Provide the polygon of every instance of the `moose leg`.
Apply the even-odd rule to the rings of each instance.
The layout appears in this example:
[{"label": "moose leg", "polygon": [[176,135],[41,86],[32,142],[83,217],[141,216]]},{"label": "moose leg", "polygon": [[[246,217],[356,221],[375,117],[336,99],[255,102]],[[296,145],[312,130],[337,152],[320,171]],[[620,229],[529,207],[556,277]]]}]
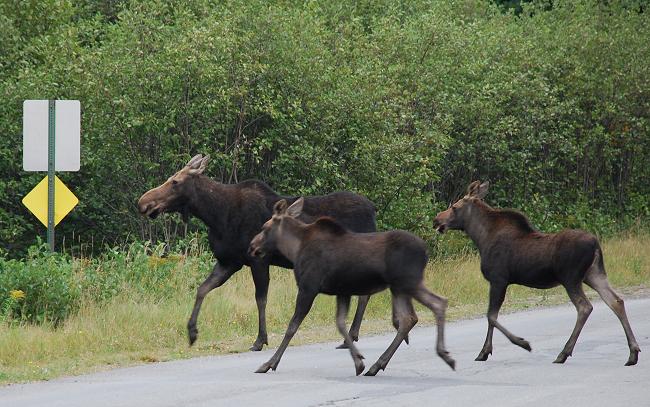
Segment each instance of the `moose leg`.
[{"label": "moose leg", "polygon": [[593,310],[593,306],[586,297],[582,288],[582,282],[580,282],[577,287],[573,288],[565,287],[569,296],[577,311],[577,318],[575,326],[570,337],[562,350],[553,363],[564,363],[568,357],[572,355],[573,350],[579,335],[590,314]]},{"label": "moose leg", "polygon": [[194,306],[187,327],[190,347],[196,341],[198,333],[196,325],[202,302],[207,294],[212,290],[222,285],[237,271],[241,268],[241,265],[236,265],[224,266],[218,263],[217,263],[208,277],[198,288]]},{"label": "moose leg", "polygon": [[294,336],[303,320],[310,310],[317,293],[299,289],[296,302],[295,312],[289,324],[286,332],[281,344],[273,356],[265,363],[258,368],[254,373],[265,373],[270,369],[275,371],[284,352],[293,336]]},{"label": "moose leg", "polygon": [[434,314],[436,319],[437,333],[436,352],[454,371],[455,369],[455,360],[450,356],[449,352],[445,349],[444,338],[445,313],[447,308],[447,299],[436,295],[427,289],[424,285],[420,285],[417,290],[415,296],[416,300],[417,300],[431,310]]},{"label": "moose leg", "polygon": [[337,301],[336,324],[339,331],[344,339],[344,344],[349,348],[355,367],[356,374],[357,376],[362,373],[365,367],[362,361],[363,357],[359,352],[355,346],[352,338],[346,329],[345,320],[346,319],[350,303],[350,296],[337,296]]},{"label": "moose leg", "polygon": [[[353,341],[358,341],[360,327],[370,296],[366,295],[367,296],[358,296],[358,302],[357,307],[353,321],[350,328],[349,334]],[[347,349],[348,347],[345,342],[337,347],[337,349]]]},{"label": "moose leg", "polygon": [[635,338],[628,320],[625,309],[623,300],[610,286],[604,271],[596,270],[592,267],[585,280],[585,283],[595,290],[615,314],[619,319],[625,332],[630,352],[629,358],[625,365],[628,366],[635,365],[638,361],[638,355],[640,348]]},{"label": "moose leg", "polygon": [[379,370],[384,370],[392,357],[401,343],[405,338],[416,323],[418,319],[413,309],[411,301],[411,297],[402,293],[392,293],[392,301],[395,302],[395,310],[398,320],[398,330],[394,339],[386,350],[364,375],[367,376],[375,376]]},{"label": "moose leg", "polygon": [[531,352],[530,344],[522,338],[516,336],[511,333],[497,321],[498,313],[504,301],[507,287],[507,285],[491,283],[490,285],[489,304],[487,316],[488,322],[488,329],[486,339],[483,348],[475,360],[478,361],[485,361],[492,352],[492,345],[493,329],[496,328],[502,332],[511,342]]},{"label": "moose leg", "polygon": [[265,343],[268,345],[268,339],[266,327],[266,307],[269,282],[269,268],[268,264],[256,264],[251,266],[251,271],[255,287],[255,298],[258,310],[258,335],[254,343],[250,348],[251,351],[261,351]]}]

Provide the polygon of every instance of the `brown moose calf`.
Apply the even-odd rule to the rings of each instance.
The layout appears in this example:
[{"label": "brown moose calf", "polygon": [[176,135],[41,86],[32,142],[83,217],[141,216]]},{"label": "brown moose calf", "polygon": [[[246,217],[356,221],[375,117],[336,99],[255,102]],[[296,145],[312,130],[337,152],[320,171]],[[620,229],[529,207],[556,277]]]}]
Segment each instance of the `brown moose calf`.
[{"label": "brown moose calf", "polygon": [[578,337],[593,308],[583,290],[583,282],[594,289],[620,320],[627,338],[629,355],[626,365],[636,365],[640,349],[627,318],[623,300],[611,287],[606,276],[601,247],[596,237],[584,231],[571,229],[552,234],[542,233],[534,229],[526,217],[517,211],[491,208],[482,201],[487,193],[489,184],[476,181],[469,185],[467,194],[435,217],[435,225],[441,234],[448,229],[462,230],[471,238],[478,248],[481,258],[481,273],[490,282],[487,335],[483,347],[476,359],[484,362],[492,352],[492,339],[494,327],[498,329],[513,343],[527,350],[531,350],[530,344],[524,339],[514,335],[496,320],[509,284],[517,284],[534,288],[545,289],[562,285],[576,308],[578,314],[575,326],[568,340],[554,362],[563,363],[571,356]]},{"label": "brown moose calf", "polygon": [[391,289],[393,308],[393,323],[398,333],[387,349],[367,372],[366,376],[375,376],[380,369],[384,370],[392,356],[418,320],[412,304],[413,297],[434,312],[437,325],[437,353],[453,370],[456,364],[444,347],[444,328],[447,300],[432,293],[423,285],[423,273],[427,262],[426,245],[421,239],[405,231],[393,231],[377,233],[352,233],[331,218],[323,217],[310,224],[306,224],[297,219],[301,212],[304,200],[300,198],[288,208],[285,199],[275,203],[273,217],[263,225],[262,231],[252,239],[249,250],[252,256],[261,256],[278,251],[293,263],[298,289],[295,311],[280,347],[268,362],[264,363],[256,372],[264,373],[271,369],[275,370],[292,337],[309,311],[317,294],[322,293],[337,296],[336,325],[350,350],[357,376],[364,371],[363,357],[358,351],[345,327],[345,320],[352,295],[371,295],[387,288]]}]

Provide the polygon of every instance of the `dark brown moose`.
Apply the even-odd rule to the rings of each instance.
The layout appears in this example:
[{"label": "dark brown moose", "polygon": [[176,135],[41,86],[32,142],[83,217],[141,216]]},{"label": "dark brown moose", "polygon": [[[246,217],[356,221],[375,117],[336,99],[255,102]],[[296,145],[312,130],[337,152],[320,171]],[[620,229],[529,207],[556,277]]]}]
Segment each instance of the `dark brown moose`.
[{"label": "dark brown moose", "polygon": [[295,311],[280,346],[273,356],[255,372],[262,373],[276,369],[286,348],[310,309],[317,294],[322,293],[337,296],[336,322],[337,327],[350,351],[357,375],[361,374],[365,368],[360,354],[345,327],[345,321],[352,295],[371,295],[387,288],[391,290],[393,306],[393,323],[397,331],[396,338],[365,375],[373,376],[385,368],[395,352],[417,321],[412,302],[413,297],[434,312],[437,325],[437,353],[453,370],[455,362],[444,348],[444,328],[447,300],[432,293],[423,285],[423,273],[427,262],[426,245],[421,239],[407,232],[398,230],[378,233],[355,233],[347,230],[339,223],[331,218],[321,217],[309,225],[299,220],[304,205],[307,201],[300,198],[289,207],[285,199],[275,203],[273,217],[265,223],[261,231],[252,241],[249,249],[252,255],[264,257],[277,250],[294,263],[294,273],[298,287]]},{"label": "dark brown moose", "polygon": [[[247,252],[250,241],[261,229],[262,225],[271,217],[274,204],[282,198],[293,203],[297,198],[279,196],[261,181],[250,180],[231,185],[216,182],[203,174],[209,159],[199,154],[195,156],[179,171],[158,187],[147,192],[137,201],[140,213],[153,218],[164,212],[179,212],[185,217],[193,215],[202,220],[209,228],[208,235],[210,246],[217,261],[211,273],[198,289],[193,310],[187,326],[190,344],[195,342],[198,332],[196,325],[202,301],[209,292],[225,283],[231,276],[245,265],[250,266],[255,286],[255,297],[258,309],[258,335],[250,350],[261,350],[264,344],[268,344],[265,313],[269,280],[269,265],[293,268],[292,262],[277,252],[263,258],[252,258]],[[309,197],[305,199],[305,210],[301,219],[308,222],[324,215],[331,216],[347,227],[357,232],[372,232],[376,230],[374,205],[366,198],[350,192],[337,192],[328,195]],[[361,297],[350,334],[354,340],[358,339],[359,328],[368,298]]]},{"label": "dark brown moose", "polygon": [[488,190],[488,184],[475,181],[469,185],[467,194],[447,209],[436,216],[435,225],[442,234],[447,228],[465,231],[478,248],[481,258],[481,273],[490,282],[487,338],[476,360],[485,361],[492,352],[492,337],[495,326],[513,343],[529,351],[531,347],[527,341],[512,334],[496,320],[509,284],[517,284],[540,289],[546,289],[560,285],[564,287],[577,310],[577,320],[570,338],[553,363],[564,363],[572,353],[578,337],[593,308],[582,289],[583,282],[594,289],[620,320],[626,335],[630,353],[626,366],[636,364],[640,350],[628,321],[623,301],[609,285],[604,266],[602,250],[596,237],[584,231],[570,229],[553,234],[542,233],[534,229],[524,215],[514,210],[493,209],[482,201]]}]

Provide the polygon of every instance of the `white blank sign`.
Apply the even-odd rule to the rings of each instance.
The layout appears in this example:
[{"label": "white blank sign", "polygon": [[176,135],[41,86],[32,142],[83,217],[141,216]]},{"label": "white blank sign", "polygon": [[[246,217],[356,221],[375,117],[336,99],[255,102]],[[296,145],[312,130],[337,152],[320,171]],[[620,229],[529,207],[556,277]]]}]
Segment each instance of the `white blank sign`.
[{"label": "white blank sign", "polygon": [[[48,100],[25,100],[23,104],[23,167],[25,171],[48,171]],[[55,171],[78,171],[80,167],[80,102],[76,100],[55,100]]]}]

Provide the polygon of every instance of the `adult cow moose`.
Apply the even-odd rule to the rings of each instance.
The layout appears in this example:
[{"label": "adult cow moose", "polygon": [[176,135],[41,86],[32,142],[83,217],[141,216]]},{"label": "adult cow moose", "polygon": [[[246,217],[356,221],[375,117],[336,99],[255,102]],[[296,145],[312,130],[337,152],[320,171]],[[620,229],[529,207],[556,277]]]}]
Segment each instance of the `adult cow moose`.
[{"label": "adult cow moose", "polygon": [[485,361],[492,352],[492,337],[495,326],[513,343],[529,351],[531,347],[527,341],[512,334],[497,321],[498,312],[504,300],[508,284],[517,284],[540,289],[547,289],[560,285],[564,287],[577,310],[577,320],[573,331],[563,349],[553,363],[564,363],[572,353],[578,337],[593,308],[582,288],[583,282],[594,289],[620,320],[627,338],[630,355],[625,366],[636,365],[640,350],[627,318],[623,301],[609,284],[604,266],[602,249],[596,237],[584,231],[571,229],[552,234],[542,233],[533,228],[527,218],[518,211],[503,209],[494,209],[484,203],[483,199],[487,193],[489,184],[475,181],[469,185],[466,195],[435,217],[434,225],[442,233],[448,229],[462,230],[471,238],[478,248],[481,259],[481,271],[486,280],[490,283],[487,338],[476,360]]},{"label": "adult cow moose", "polygon": [[[220,286],[245,265],[250,267],[255,287],[255,298],[258,310],[258,336],[250,349],[256,351],[261,350],[264,344],[268,344],[266,325],[266,307],[269,279],[269,265],[293,268],[292,262],[277,252],[263,258],[254,258],[247,253],[250,241],[261,229],[262,225],[272,216],[272,209],[276,202],[283,199],[293,203],[297,198],[277,195],[265,182],[249,180],[234,184],[224,184],[215,181],[203,174],[210,157],[197,154],[185,166],[161,185],[146,192],[138,201],[138,210],[144,215],[154,218],[165,212],[179,212],[185,219],[192,215],[202,220],[208,227],[208,238],[211,249],[217,261],[211,273],[198,289],[194,306],[187,326],[190,346],[197,340],[197,318],[204,298],[212,290]],[[301,219],[310,222],[321,216],[330,216],[351,230],[358,232],[372,232],[376,230],[376,208],[367,198],[351,192],[336,192],[328,195],[305,198],[304,212]],[[369,297],[364,296],[359,298],[358,308],[350,332],[352,339],[357,340],[361,321]]]}]

